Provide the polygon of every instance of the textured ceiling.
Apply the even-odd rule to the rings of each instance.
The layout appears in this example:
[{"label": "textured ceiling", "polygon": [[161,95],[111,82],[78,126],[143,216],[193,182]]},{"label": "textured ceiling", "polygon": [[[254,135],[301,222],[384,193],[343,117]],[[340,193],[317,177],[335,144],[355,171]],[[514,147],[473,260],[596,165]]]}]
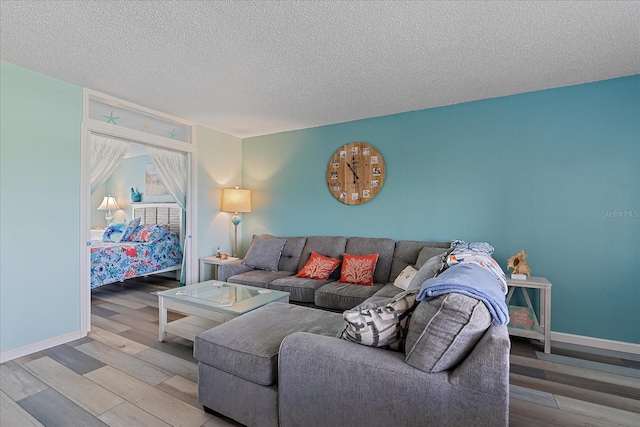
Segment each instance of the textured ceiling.
[{"label": "textured ceiling", "polygon": [[186,119],[223,132],[242,137],[267,134],[556,87],[640,73],[640,1],[605,1],[571,2],[531,1],[505,2],[305,1],[0,1],[1,59],[73,84],[86,87]]}]

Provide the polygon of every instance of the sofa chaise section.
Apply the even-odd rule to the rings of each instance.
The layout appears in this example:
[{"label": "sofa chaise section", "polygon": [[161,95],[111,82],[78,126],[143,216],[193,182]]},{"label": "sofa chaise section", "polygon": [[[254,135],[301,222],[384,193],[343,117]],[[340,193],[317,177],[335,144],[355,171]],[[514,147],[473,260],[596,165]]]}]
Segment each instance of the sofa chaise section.
[{"label": "sofa chaise section", "polygon": [[199,362],[198,400],[207,408],[249,426],[277,426],[278,386],[278,359],[280,344],[285,337],[295,332],[308,332],[318,336],[324,335],[335,336],[343,326],[344,322],[341,314],[328,312],[311,308],[281,303],[272,303],[197,335],[194,345],[194,356]]},{"label": "sofa chaise section", "polygon": [[286,337],[280,346],[279,369],[279,426],[336,426],[343,425],[390,426],[489,426],[496,427],[508,425],[508,385],[510,343],[506,326],[491,326],[470,354],[455,369],[434,373],[426,373],[406,363],[404,353],[359,346],[354,350],[354,344],[343,340],[299,332]]}]

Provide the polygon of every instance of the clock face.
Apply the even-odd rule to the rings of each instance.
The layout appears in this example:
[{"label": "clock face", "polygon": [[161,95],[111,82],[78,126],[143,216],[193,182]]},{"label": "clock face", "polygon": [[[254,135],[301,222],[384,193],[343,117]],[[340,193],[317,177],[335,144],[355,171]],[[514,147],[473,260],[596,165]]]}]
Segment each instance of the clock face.
[{"label": "clock face", "polygon": [[372,145],[362,142],[352,142],[341,147],[332,155],[327,168],[327,182],[330,191],[336,199],[345,204],[354,205],[365,203],[373,199],[378,193],[383,185],[386,171],[383,159],[379,152]]}]

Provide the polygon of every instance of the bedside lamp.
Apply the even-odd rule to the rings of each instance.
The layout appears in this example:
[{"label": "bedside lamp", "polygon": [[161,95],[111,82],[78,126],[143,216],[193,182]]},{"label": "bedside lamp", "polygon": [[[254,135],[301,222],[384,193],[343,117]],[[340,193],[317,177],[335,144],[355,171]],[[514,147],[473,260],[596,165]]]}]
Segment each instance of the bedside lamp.
[{"label": "bedside lamp", "polygon": [[108,226],[114,218],[111,211],[120,209],[114,197],[110,195],[104,197],[103,201],[97,209],[100,210],[106,210],[109,212],[105,216]]},{"label": "bedside lamp", "polygon": [[232,189],[223,189],[222,198],[221,211],[234,213],[231,220],[234,225],[234,239],[233,256],[237,258],[237,226],[240,224],[241,220],[239,213],[247,212],[251,212],[251,195],[250,190],[245,189],[241,189],[237,186]]}]

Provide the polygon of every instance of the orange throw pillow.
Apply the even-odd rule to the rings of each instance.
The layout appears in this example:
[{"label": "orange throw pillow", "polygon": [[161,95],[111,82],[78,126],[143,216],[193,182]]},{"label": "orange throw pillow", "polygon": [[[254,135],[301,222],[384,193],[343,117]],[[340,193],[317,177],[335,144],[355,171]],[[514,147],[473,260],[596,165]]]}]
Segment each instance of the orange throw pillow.
[{"label": "orange throw pillow", "polygon": [[352,255],[345,253],[343,257],[343,262],[339,282],[350,283],[367,286],[373,286],[373,276],[378,258],[378,254],[358,255]]},{"label": "orange throw pillow", "polygon": [[297,277],[309,278],[319,280],[327,280],[330,275],[337,267],[340,263],[340,260],[326,257],[315,252],[312,252],[310,258],[300,272],[295,275]]}]

